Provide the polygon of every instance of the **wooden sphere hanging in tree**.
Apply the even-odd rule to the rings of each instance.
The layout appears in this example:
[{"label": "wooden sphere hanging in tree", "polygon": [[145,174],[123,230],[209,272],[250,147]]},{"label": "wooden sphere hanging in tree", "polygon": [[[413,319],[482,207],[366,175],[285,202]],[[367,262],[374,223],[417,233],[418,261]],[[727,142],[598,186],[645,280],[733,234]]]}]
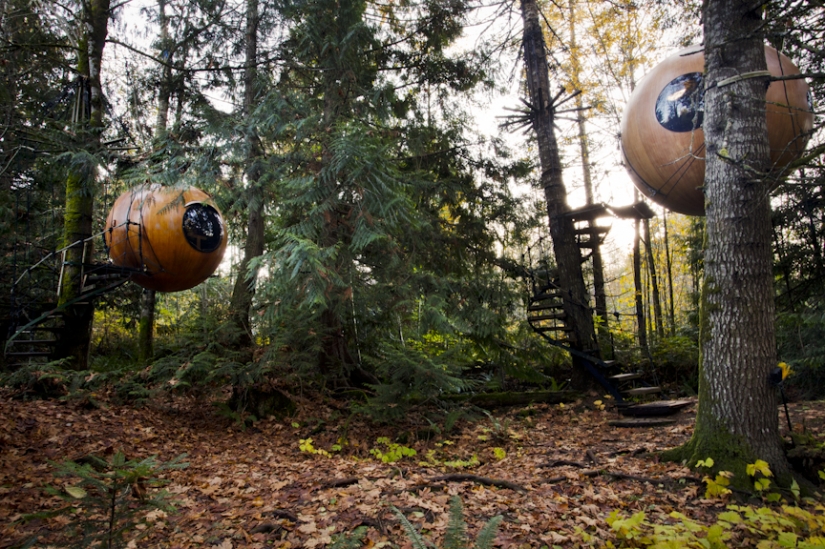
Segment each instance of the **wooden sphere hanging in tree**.
[{"label": "wooden sphere hanging in tree", "polygon": [[[621,145],[626,167],[636,187],[653,201],[673,211],[690,215],[704,215],[704,197],[702,191],[705,170],[703,122],[704,58],[702,48],[698,47],[684,50],[664,60],[643,78],[632,94],[625,110],[621,126]],[[771,158],[774,168],[781,167],[798,158],[804,149],[813,125],[813,119],[810,89],[803,79],[770,82],[766,96],[767,123]],[[767,45],[765,51],[768,69],[772,76],[800,74],[798,69],[786,56]]]},{"label": "wooden sphere hanging in tree", "polygon": [[138,187],[123,194],[116,200],[108,216],[104,236],[110,259],[116,266],[141,270],[130,278],[144,288],[164,292],[174,292],[191,288],[199,284],[212,274],[221,261],[227,244],[227,235],[221,214],[207,194],[194,187],[182,189],[153,185]]}]

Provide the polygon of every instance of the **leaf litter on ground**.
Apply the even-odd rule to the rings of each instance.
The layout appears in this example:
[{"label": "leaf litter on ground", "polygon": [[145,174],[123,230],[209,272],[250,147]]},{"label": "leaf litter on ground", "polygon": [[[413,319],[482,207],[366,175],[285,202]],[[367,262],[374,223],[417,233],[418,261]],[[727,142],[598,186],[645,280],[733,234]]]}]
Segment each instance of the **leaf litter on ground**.
[{"label": "leaf litter on ground", "polygon": [[[415,441],[409,435],[428,423],[411,415],[408,424],[390,427],[371,424],[358,417],[345,417],[341,410],[306,401],[291,418],[262,420],[247,429],[194,400],[176,396],[138,408],[110,403],[91,410],[52,400],[20,402],[0,389],[0,548],[9,548],[35,534],[59,548],[65,519],[21,521],[23,515],[55,508],[60,502],[44,493],[44,488],[67,480],[54,477],[52,463],[121,451],[131,460],[155,455],[162,462],[186,452],[189,468],[164,472],[177,513],[157,514],[146,520],[139,547],[190,548],[323,548],[339,535],[368,526],[363,547],[407,547],[409,543],[392,509],[397,508],[436,543],[445,534],[451,495],[462,498],[468,529],[473,535],[494,516],[504,516],[495,544],[502,547],[582,546],[583,532],[599,546],[613,538],[605,519],[613,511],[666,515],[676,510],[699,522],[710,524],[725,505],[704,499],[692,472],[677,464],[660,462],[654,452],[684,443],[691,437],[695,405],[681,412],[674,425],[636,429],[618,428],[607,424],[618,416],[615,411],[579,403],[563,407],[546,405],[497,412],[492,419],[509,429],[503,436],[490,437],[491,418],[461,421],[449,434]],[[382,436],[416,452],[387,464],[371,453]],[[795,404],[793,413],[804,417],[808,429],[821,429],[825,415],[824,403]],[[326,454],[301,451],[301,441],[308,439]]]}]

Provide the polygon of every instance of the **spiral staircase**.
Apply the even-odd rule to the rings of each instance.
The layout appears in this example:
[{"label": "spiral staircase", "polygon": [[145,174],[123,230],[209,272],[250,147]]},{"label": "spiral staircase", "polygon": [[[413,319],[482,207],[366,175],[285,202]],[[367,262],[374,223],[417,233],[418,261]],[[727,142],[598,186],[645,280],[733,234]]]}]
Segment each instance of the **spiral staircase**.
[{"label": "spiral staircase", "polygon": [[[115,266],[107,262],[86,261],[93,240],[102,235],[96,235],[48,254],[35,264],[27,268],[13,281],[8,308],[4,349],[4,361],[7,372],[35,363],[46,363],[57,359],[57,351],[66,330],[67,313],[93,307],[96,299],[122,285],[136,271]],[[63,303],[59,303],[59,292],[67,272],[67,251],[74,247],[83,247],[83,262],[79,265],[80,291],[76,297]]]},{"label": "spiral staircase", "polygon": [[[573,330],[564,311],[565,302],[590,308],[589,304],[574,303],[573,293],[560,286],[554,272],[544,257],[537,257],[537,267],[533,267],[533,257],[528,257],[529,264],[530,295],[527,311],[527,320],[534,332],[541,336],[547,343],[564,350],[580,360],[574,361],[586,370],[614,399],[620,412],[626,415],[641,416],[670,414],[684,406],[683,401],[658,401],[647,403],[639,403],[643,398],[661,393],[661,389],[651,360],[631,365],[625,365],[616,360],[604,360],[600,358],[598,349],[580,350],[573,347],[568,336]],[[574,221],[578,245],[582,252],[582,262],[587,261],[595,248],[603,243],[610,227],[594,224],[595,219],[609,215],[622,218],[641,219],[652,217],[654,213],[642,202],[623,208],[610,208],[602,204],[589,206],[567,213]]]}]

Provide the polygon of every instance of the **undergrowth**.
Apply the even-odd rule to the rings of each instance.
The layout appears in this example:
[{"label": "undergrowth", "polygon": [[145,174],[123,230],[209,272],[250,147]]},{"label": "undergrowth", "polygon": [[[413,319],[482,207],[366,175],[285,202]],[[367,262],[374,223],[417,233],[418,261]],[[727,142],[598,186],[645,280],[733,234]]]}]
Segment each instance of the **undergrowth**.
[{"label": "undergrowth", "polygon": [[[825,505],[807,499],[801,500],[799,488],[795,481],[788,491],[779,491],[771,481],[773,474],[765,461],[758,460],[746,468],[756,494],[762,498],[764,506],[730,504],[716,516],[716,521],[709,525],[701,523],[677,511],[651,519],[643,510],[627,517],[615,509],[605,520],[616,537],[618,547],[610,540],[604,545],[609,548],[672,548],[693,547],[707,549],[720,549],[746,547],[761,549],[788,548],[809,549],[825,547]],[[729,487],[731,474],[720,470],[713,479],[708,475],[703,479],[706,485],[705,498],[711,500],[726,500],[732,493]],[[699,461],[697,466],[712,469],[714,464],[711,458]],[[594,541],[586,534],[582,535],[586,542]],[[789,503],[785,495],[792,497],[796,504]]]},{"label": "undergrowth", "polygon": [[[182,461],[185,454],[166,462],[158,462],[154,456],[139,461],[127,459],[123,453],[117,452],[107,459],[91,455],[79,460],[52,464],[58,477],[70,477],[70,481],[58,486],[46,486],[46,493],[61,499],[65,504],[57,509],[23,516],[22,520],[26,521],[64,516],[62,534],[64,547],[80,548],[97,547],[112,549],[126,546],[127,542],[139,539],[149,531],[144,527],[141,532],[140,525],[164,518],[167,514],[175,511],[168,494],[162,487],[169,482],[160,477],[164,471],[186,468],[189,464]],[[39,536],[35,536],[19,547],[23,548],[35,546]]]}]

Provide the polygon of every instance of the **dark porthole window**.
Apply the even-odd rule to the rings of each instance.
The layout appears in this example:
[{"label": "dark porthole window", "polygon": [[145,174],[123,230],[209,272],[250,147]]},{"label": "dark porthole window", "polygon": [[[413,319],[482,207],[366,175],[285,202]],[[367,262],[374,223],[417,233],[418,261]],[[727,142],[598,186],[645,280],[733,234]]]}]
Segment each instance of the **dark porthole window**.
[{"label": "dark porthole window", "polygon": [[687,132],[701,127],[703,120],[703,97],[704,91],[702,74],[697,72],[682,75],[672,80],[660,93],[656,101],[655,110],[657,120],[665,128],[674,132]]},{"label": "dark porthole window", "polygon": [[187,206],[183,218],[183,232],[188,243],[195,249],[201,252],[206,253],[214,251],[220,247],[222,240],[222,222],[219,214],[215,208],[209,205],[201,203],[194,203]]}]

